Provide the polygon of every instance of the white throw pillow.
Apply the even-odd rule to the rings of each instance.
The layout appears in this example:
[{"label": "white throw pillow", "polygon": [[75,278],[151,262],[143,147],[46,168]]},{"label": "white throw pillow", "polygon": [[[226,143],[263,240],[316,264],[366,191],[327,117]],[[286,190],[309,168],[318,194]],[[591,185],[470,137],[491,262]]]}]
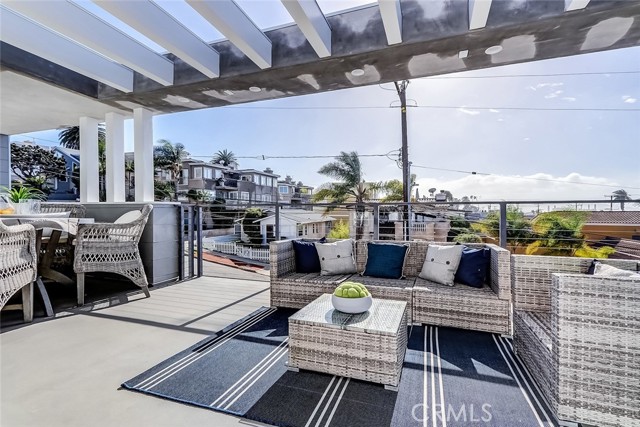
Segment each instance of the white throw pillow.
[{"label": "white throw pillow", "polygon": [[640,278],[640,274],[634,272],[629,270],[625,270],[614,267],[613,266],[597,262],[595,266],[594,275],[600,276],[619,277],[625,277]]},{"label": "white throw pillow", "polygon": [[455,274],[459,265],[464,245],[443,246],[435,245],[428,245],[427,254],[421,271],[419,275],[420,278],[444,285],[453,286]]},{"label": "white throw pillow", "polygon": [[348,239],[330,243],[314,243],[319,257],[321,268],[321,275],[351,274],[356,272],[356,266],[354,256],[354,249],[353,240]]}]

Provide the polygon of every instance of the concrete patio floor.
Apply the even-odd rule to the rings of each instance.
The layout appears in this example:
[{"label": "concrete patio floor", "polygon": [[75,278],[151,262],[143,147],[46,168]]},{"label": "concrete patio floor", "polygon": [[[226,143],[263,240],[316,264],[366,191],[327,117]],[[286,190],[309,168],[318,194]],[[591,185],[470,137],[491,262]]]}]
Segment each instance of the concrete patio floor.
[{"label": "concrete patio floor", "polygon": [[[207,270],[208,277],[152,289],[150,298],[145,298],[140,292],[132,290],[116,297],[57,313],[55,319],[39,320],[30,325],[6,328],[0,336],[0,425],[9,426],[212,426],[259,425],[234,417],[120,389],[120,384],[258,308],[269,304],[269,276],[221,266],[209,266]],[[91,282],[87,281],[88,293]]]}]

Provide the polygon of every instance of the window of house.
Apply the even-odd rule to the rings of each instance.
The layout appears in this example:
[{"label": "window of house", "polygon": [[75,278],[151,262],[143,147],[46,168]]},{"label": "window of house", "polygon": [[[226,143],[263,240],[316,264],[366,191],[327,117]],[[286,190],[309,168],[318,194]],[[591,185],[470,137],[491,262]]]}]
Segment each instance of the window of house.
[{"label": "window of house", "polygon": [[312,233],[314,234],[318,234],[319,232],[319,224],[314,223],[313,225],[312,223]]},{"label": "window of house", "polygon": [[240,193],[241,199],[242,200],[250,200],[249,192],[244,192],[244,191]]},{"label": "window of house", "polygon": [[188,184],[189,176],[189,169],[187,168],[185,169],[183,169],[182,172],[181,184],[186,185]]},{"label": "window of house", "polygon": [[228,194],[228,198],[233,200],[237,200],[238,198],[238,192],[236,191],[230,191]]},{"label": "window of house", "polygon": [[303,227],[303,232],[305,236],[308,235],[308,227],[309,226],[305,225]]},{"label": "window of house", "polygon": [[288,194],[289,192],[289,187],[285,185],[281,185],[280,187],[279,185],[279,192],[282,194]]},{"label": "window of house", "polygon": [[212,169],[210,168],[204,168],[204,178],[207,179],[212,179],[213,177],[212,173]]},{"label": "window of house", "polygon": [[302,225],[297,225],[298,236],[300,237],[303,236],[303,229]]},{"label": "window of house", "polygon": [[213,179],[217,179],[221,177],[222,176],[221,171],[217,169],[213,169]]},{"label": "window of house", "polygon": [[194,169],[193,167],[194,177],[196,179],[202,179],[202,167],[195,167]]},{"label": "window of house", "polygon": [[271,195],[262,195],[262,201],[265,202],[271,202]]}]

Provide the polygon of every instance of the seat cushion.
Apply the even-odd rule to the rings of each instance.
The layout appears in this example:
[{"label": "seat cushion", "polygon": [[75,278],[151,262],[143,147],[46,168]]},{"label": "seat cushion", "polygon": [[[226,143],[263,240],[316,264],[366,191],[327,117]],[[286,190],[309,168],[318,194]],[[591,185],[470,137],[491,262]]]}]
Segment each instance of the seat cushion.
[{"label": "seat cushion", "polygon": [[[352,274],[323,275],[319,272],[311,273],[298,273],[296,272],[287,274],[277,279],[279,282],[294,283],[298,283],[302,285],[306,283],[335,285],[336,286],[353,276]],[[357,275],[355,281],[358,277]]]}]

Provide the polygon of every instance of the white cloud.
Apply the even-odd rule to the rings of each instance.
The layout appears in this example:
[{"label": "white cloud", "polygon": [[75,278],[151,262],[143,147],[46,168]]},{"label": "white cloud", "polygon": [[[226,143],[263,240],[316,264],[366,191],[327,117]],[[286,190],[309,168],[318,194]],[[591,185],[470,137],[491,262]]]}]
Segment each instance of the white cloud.
[{"label": "white cloud", "polygon": [[467,109],[464,107],[460,107],[462,108],[458,108],[458,111],[462,112],[462,113],[474,116],[480,114],[480,111]]},{"label": "white cloud", "polygon": [[532,139],[528,137],[526,137],[522,139],[524,140],[522,141],[529,141]]},{"label": "white cloud", "polygon": [[481,200],[489,201],[504,200],[510,201],[527,200],[569,200],[588,199],[601,200],[603,194],[611,192],[614,188],[600,185],[616,185],[617,183],[607,178],[582,175],[578,173],[571,173],[566,176],[555,176],[544,173],[537,173],[532,175],[522,176],[478,175],[469,175],[456,179],[449,180],[437,179],[417,179],[421,189],[434,187],[438,189],[445,189],[451,191],[455,197],[474,195]]},{"label": "white cloud", "polygon": [[628,95],[623,95],[622,98],[623,102],[627,103],[632,104],[637,102],[637,99],[633,97]]},{"label": "white cloud", "polygon": [[569,102],[575,102],[577,99],[574,97],[564,97],[561,99]]},{"label": "white cloud", "polygon": [[488,110],[492,113],[499,113],[500,111],[496,109],[490,109]]},{"label": "white cloud", "polygon": [[545,98],[548,99],[555,98],[562,94],[565,91],[561,90],[557,90],[549,94],[545,95]]},{"label": "white cloud", "polygon": [[558,87],[560,87],[564,85],[564,83],[560,82],[556,82],[552,83],[540,83],[536,85],[536,88],[539,89],[547,87],[553,88]]}]

